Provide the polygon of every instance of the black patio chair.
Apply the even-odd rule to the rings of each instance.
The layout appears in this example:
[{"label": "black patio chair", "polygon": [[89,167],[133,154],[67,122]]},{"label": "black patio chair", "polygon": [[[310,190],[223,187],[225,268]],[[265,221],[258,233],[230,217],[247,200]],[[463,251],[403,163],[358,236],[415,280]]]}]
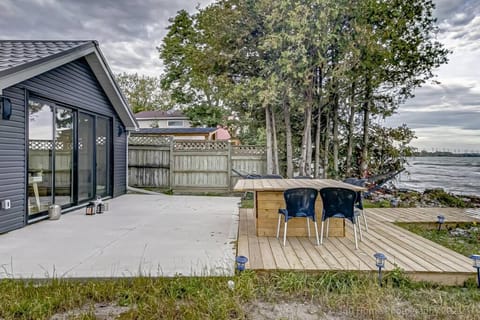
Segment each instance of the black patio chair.
[{"label": "black patio chair", "polygon": [[[366,215],[364,210],[363,201],[363,192],[358,190],[357,194],[355,206],[357,210],[356,210],[355,214],[356,212],[357,217],[362,216],[364,221],[365,227],[365,231],[368,232],[368,225]],[[353,185],[357,186],[364,187],[368,181],[368,179],[362,179],[354,178],[350,177],[352,178],[346,178],[343,182]],[[360,239],[361,238],[362,239],[361,225],[359,220]]]},{"label": "black patio chair", "polygon": [[315,227],[317,245],[319,245],[318,227],[317,225],[315,211],[315,204],[318,194],[318,190],[311,188],[295,188],[291,189],[284,190],[284,197],[286,205],[286,209],[279,209],[278,213],[279,213],[277,229],[277,238],[279,238],[281,217],[284,216],[284,224],[283,245],[286,246],[286,238],[288,221],[293,218],[306,218],[308,234],[310,238],[310,228],[309,219],[313,220]]},{"label": "black patio chair", "polygon": [[[350,220],[353,224],[355,244],[355,248],[358,249],[356,222],[355,210],[356,192],[352,190],[344,188],[333,188],[329,187],[320,189],[320,195],[322,199],[323,205],[322,219],[320,244],[323,244],[323,238],[324,222],[330,218],[341,218]],[[328,237],[328,224],[326,236]]]}]

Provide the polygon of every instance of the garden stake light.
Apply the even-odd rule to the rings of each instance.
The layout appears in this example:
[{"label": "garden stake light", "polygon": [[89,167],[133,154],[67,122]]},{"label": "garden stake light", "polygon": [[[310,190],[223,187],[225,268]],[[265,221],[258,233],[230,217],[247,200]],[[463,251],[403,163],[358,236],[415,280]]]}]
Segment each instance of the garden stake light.
[{"label": "garden stake light", "polygon": [[442,224],[445,222],[445,217],[443,215],[439,215],[438,217],[437,215],[438,231],[442,230],[441,229]]},{"label": "garden stake light", "polygon": [[376,265],[378,269],[378,274],[379,286],[382,287],[382,268],[386,267],[385,266],[385,262],[387,259],[387,257],[382,253],[375,253],[374,256],[376,260]]},{"label": "garden stake light", "polygon": [[473,267],[476,268],[477,272],[477,284],[479,289],[480,287],[480,255],[477,255],[475,254],[470,256],[470,257],[473,261]]},{"label": "garden stake light", "polygon": [[237,266],[237,270],[240,271],[240,272],[245,270],[245,265],[247,261],[248,263],[248,258],[244,256],[237,256],[236,258]]}]

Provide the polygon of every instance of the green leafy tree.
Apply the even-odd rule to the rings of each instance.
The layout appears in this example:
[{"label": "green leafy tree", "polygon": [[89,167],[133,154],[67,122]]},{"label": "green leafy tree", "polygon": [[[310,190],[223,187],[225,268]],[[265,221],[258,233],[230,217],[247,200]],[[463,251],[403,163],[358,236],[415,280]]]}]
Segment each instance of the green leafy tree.
[{"label": "green leafy tree", "polygon": [[167,110],[171,108],[168,95],[168,94],[160,89],[160,79],[156,77],[151,77],[142,75],[122,73],[116,76],[116,80],[127,99],[134,113],[151,110]]},{"label": "green leafy tree", "polygon": [[204,126],[211,127],[216,127],[217,125],[221,125],[225,123],[225,114],[224,110],[220,108],[212,107],[205,105],[197,105],[199,106],[194,106],[183,109],[183,113],[188,116],[191,122],[194,127]]},{"label": "green leafy tree", "polygon": [[[252,141],[260,132],[267,145],[268,172],[278,171],[279,162],[286,161],[287,176],[293,173],[292,163],[298,163],[300,174],[309,174],[314,160],[316,176],[320,176],[320,168],[336,177],[342,176],[341,167],[353,175],[368,171],[383,170],[389,165],[378,165],[370,158],[377,155],[378,145],[374,134],[394,134],[385,128],[383,132],[371,120],[391,116],[404,101],[413,95],[413,90],[433,77],[433,70],[447,61],[447,51],[435,39],[436,26],[432,13],[434,6],[431,0],[408,1],[346,0],[277,0],[220,0],[192,15],[182,10],[170,22],[169,32],[159,49],[166,71],[161,86],[169,91],[175,104],[200,110],[197,114],[205,113],[207,108],[220,108],[228,114],[233,111],[239,116],[240,136]],[[399,141],[392,138],[384,140],[384,144],[395,145]],[[381,150],[389,150],[386,145]]]}]

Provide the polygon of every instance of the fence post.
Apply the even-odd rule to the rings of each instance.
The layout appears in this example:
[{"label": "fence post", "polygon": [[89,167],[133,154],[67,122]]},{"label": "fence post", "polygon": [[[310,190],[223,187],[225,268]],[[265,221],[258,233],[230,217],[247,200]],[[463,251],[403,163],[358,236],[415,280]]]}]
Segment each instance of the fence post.
[{"label": "fence post", "polygon": [[169,180],[170,188],[173,192],[174,184],[174,141],[173,136],[170,140],[170,152],[169,157],[170,157],[169,176]]},{"label": "fence post", "polygon": [[232,144],[230,140],[228,142],[228,152],[227,157],[228,157],[227,161],[227,166],[228,174],[227,172],[228,187],[228,191],[232,191],[232,165],[233,167],[232,160]]}]

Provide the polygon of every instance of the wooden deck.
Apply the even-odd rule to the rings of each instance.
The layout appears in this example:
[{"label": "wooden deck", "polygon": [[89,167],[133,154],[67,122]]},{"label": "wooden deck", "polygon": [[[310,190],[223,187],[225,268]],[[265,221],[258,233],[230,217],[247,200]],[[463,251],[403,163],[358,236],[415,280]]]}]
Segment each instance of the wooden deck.
[{"label": "wooden deck", "polygon": [[237,254],[249,257],[246,268],[261,271],[274,270],[323,271],[342,270],[370,272],[376,270],[373,254],[377,252],[382,252],[387,256],[386,271],[393,269],[396,265],[406,272],[412,279],[437,282],[449,285],[462,284],[467,278],[473,278],[476,274],[469,258],[419,236],[397,226],[392,222],[417,222],[434,223],[437,219],[437,215],[444,215],[447,222],[461,222],[480,221],[477,217],[464,209],[448,208],[385,208],[365,209],[369,226],[369,233],[363,232],[363,241],[359,243],[359,249],[355,250],[353,239],[353,230],[351,224],[346,222],[346,238],[326,238],[322,246],[316,246],[315,238],[299,237],[287,237],[287,244],[284,248],[281,241],[274,237],[256,237],[255,217],[253,209],[240,209],[240,216]]}]

